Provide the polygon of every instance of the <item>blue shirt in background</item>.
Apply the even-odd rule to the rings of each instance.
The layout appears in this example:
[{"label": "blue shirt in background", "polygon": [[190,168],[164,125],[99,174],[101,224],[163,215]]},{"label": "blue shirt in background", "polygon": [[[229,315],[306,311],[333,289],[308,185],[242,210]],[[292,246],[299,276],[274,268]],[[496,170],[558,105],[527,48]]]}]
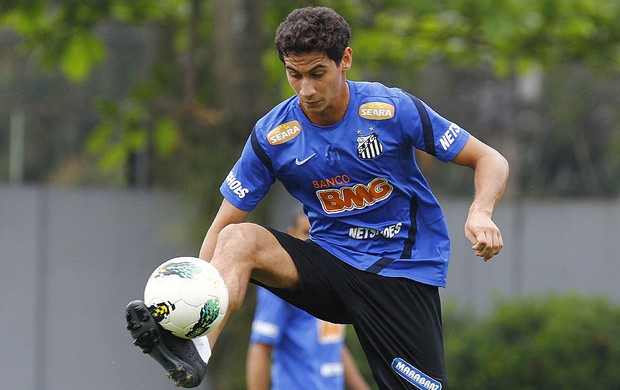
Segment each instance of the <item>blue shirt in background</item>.
[{"label": "blue shirt in background", "polygon": [[272,390],[344,390],[344,374],[341,354],[344,343],[344,337],[345,329],[344,325],[334,324],[320,320],[282,300],[264,288],[257,287],[257,304],[252,327],[250,342],[255,343],[265,343],[273,346],[271,374]]}]

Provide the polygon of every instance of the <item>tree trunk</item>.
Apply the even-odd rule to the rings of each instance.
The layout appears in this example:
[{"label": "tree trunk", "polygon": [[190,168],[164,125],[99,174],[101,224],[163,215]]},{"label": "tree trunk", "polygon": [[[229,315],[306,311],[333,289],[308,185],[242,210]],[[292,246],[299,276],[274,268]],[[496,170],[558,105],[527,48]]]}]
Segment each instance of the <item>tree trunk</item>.
[{"label": "tree trunk", "polygon": [[261,44],[261,24],[263,9],[263,0],[215,0],[213,20],[213,49],[212,53],[214,89],[216,98],[215,106],[223,112],[227,122],[232,125],[231,131],[233,136],[247,137],[254,123],[263,113],[265,109],[262,89]]}]

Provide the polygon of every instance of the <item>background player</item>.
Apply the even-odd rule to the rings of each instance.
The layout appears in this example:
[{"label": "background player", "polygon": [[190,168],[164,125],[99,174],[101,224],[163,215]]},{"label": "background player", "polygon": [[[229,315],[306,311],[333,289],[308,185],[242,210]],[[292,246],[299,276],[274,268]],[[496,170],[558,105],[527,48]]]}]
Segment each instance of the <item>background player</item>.
[{"label": "background player", "polygon": [[[320,320],[284,301],[260,286],[257,290],[257,304],[247,356],[246,371],[248,390],[285,390],[289,389],[328,390],[343,390],[345,385],[349,390],[371,390],[361,374],[350,352],[344,344],[345,326]],[[287,232],[293,237],[304,240],[309,238],[310,223],[304,213],[297,213]]]}]

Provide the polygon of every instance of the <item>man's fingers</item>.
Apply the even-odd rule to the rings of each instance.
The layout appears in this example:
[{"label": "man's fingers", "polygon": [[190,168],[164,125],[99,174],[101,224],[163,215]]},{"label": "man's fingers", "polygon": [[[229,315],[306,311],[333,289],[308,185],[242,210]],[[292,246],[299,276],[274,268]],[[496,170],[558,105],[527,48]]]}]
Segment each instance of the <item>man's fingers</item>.
[{"label": "man's fingers", "polygon": [[494,256],[498,254],[504,246],[502,237],[500,231],[488,232],[482,231],[477,237],[472,249],[476,251],[475,255],[483,258],[485,262],[489,260]]},{"label": "man's fingers", "polygon": [[465,234],[467,238],[472,244],[472,250],[474,250],[476,256],[483,258],[485,262],[489,260],[500,252],[504,245],[501,232],[498,227],[494,224],[492,220],[488,219],[473,218],[470,216],[466,222],[465,227]]}]

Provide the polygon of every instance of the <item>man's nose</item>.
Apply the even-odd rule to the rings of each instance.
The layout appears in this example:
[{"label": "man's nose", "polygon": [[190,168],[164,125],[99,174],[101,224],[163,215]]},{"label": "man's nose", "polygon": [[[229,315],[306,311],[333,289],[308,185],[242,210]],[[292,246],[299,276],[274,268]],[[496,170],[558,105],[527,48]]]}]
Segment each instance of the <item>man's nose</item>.
[{"label": "man's nose", "polygon": [[314,83],[311,79],[307,78],[303,78],[301,82],[301,88],[299,94],[305,97],[309,97],[313,96],[316,92],[316,89]]}]

